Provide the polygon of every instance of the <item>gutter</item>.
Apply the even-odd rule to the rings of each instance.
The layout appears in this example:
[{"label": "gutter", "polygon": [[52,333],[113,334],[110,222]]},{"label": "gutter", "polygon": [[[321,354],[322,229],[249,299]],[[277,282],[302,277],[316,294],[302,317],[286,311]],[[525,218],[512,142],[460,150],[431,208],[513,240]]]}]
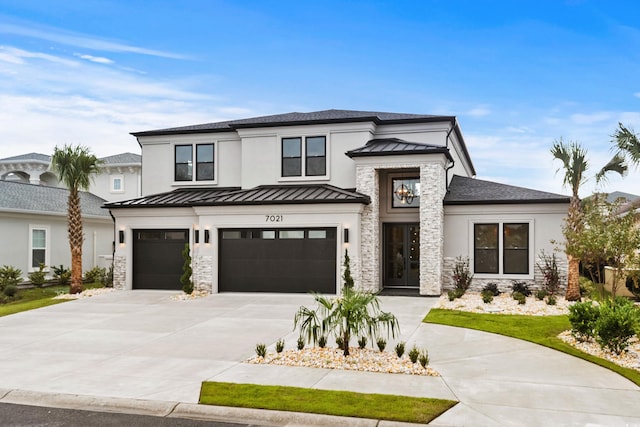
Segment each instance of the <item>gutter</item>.
[{"label": "gutter", "polygon": [[[450,158],[450,165],[445,168],[445,174],[446,192],[448,192],[449,188],[448,172],[451,169],[455,166],[455,162],[452,157],[451,155]],[[445,140],[445,146],[449,151],[449,141],[450,135],[453,131],[456,125],[457,121],[455,117],[454,116],[453,121],[453,122],[451,127],[447,133]]]}]

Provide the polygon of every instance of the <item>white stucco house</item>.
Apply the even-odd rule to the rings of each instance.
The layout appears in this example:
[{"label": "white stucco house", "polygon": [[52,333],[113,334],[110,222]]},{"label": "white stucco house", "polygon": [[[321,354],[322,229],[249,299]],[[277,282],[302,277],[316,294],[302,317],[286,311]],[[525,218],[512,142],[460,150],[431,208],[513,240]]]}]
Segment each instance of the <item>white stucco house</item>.
[{"label": "white stucco house", "polygon": [[[68,192],[50,167],[51,156],[38,153],[29,153],[22,155],[0,159],[0,234],[3,238],[0,248],[0,265],[9,265],[21,270],[26,280],[28,273],[38,269],[41,262],[47,266],[46,270],[49,274],[51,266],[71,266],[66,221]],[[107,268],[111,266],[114,240],[113,220],[107,209],[101,208],[105,202],[135,198],[141,195],[141,156],[132,152],[102,158],[99,174],[95,176],[91,183],[90,192],[81,193],[81,206],[83,214],[85,241],[83,249],[83,272],[97,266]]]},{"label": "white stucco house", "polygon": [[370,291],[399,290],[422,295],[438,295],[451,286],[451,272],[456,256],[469,257],[476,287],[488,282],[510,285],[514,279],[531,283],[542,280],[535,266],[540,251],[553,252],[552,239],[562,240],[561,225],[570,201],[566,196],[475,179],[475,170],[456,117],[343,110],[329,110],[308,113],[292,113],[132,133],[142,149],[142,197],[105,204],[115,219],[114,286],[121,289],[179,289],[183,261],[180,253],[186,243],[191,247],[194,286],[208,292],[340,292],[345,251],[349,253],[351,270],[357,288]]}]

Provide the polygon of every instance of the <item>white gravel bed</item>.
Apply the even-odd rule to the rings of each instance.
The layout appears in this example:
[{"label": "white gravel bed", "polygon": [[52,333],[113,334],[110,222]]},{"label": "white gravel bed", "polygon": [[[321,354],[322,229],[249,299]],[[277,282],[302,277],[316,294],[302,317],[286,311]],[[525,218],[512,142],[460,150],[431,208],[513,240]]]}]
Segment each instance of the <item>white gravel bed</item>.
[{"label": "white gravel bed", "polygon": [[342,350],[327,347],[323,348],[313,347],[301,350],[293,349],[285,350],[281,353],[267,353],[266,357],[255,356],[249,359],[247,363],[258,364],[270,364],[288,366],[297,366],[317,368],[351,370],[373,372],[406,374],[432,376],[440,376],[437,372],[428,366],[424,369],[419,362],[412,363],[406,354],[400,359],[395,353],[387,351],[382,352],[372,349],[362,349],[350,347],[350,355],[345,357]]},{"label": "white gravel bed", "polygon": [[630,345],[625,352],[623,352],[619,355],[609,351],[602,350],[599,344],[594,341],[587,341],[581,342],[577,340],[572,336],[570,331],[563,331],[558,337],[566,343],[584,352],[612,362],[618,365],[636,370],[640,370],[640,341],[638,341],[637,337],[632,338]]},{"label": "white gravel bed", "polygon": [[207,292],[194,290],[191,294],[188,294],[184,292],[180,293],[181,294],[174,295],[170,298],[173,300],[185,301],[186,300],[192,300],[201,298],[211,295]]},{"label": "white gravel bed", "polygon": [[73,294],[66,293],[66,294],[57,295],[54,299],[67,299],[67,300],[88,298],[91,297],[107,293],[113,292],[115,290],[112,288],[97,288],[93,289],[84,289],[81,293]]},{"label": "white gravel bed", "polygon": [[441,296],[436,304],[433,308],[439,308],[482,313],[517,314],[543,316],[569,314],[568,307],[573,304],[562,297],[558,296],[556,305],[547,305],[544,300],[538,300],[532,296],[526,298],[526,303],[522,306],[507,293],[503,293],[494,297],[492,302],[488,303],[484,303],[479,293],[469,292],[451,302],[446,295]]}]

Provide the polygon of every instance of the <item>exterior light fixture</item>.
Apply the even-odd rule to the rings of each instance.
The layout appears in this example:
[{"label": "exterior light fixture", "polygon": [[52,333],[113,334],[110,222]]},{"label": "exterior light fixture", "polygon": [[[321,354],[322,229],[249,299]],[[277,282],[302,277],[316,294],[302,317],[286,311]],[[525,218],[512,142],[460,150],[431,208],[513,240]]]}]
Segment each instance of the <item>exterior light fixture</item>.
[{"label": "exterior light fixture", "polygon": [[394,194],[399,201],[403,204],[407,203],[410,204],[414,201],[415,195],[410,187],[404,183],[404,180],[402,180],[400,185],[394,190]]},{"label": "exterior light fixture", "polygon": [[194,229],[194,243],[198,244],[199,242],[199,235],[200,237],[199,229],[195,228]]},{"label": "exterior light fixture", "polygon": [[124,244],[125,242],[125,234],[124,230],[119,230],[118,234],[119,236],[119,242],[120,244]]},{"label": "exterior light fixture", "polygon": [[343,233],[343,242],[345,243],[349,243],[349,230],[348,228],[344,228]]},{"label": "exterior light fixture", "polygon": [[204,243],[207,244],[210,242],[210,231],[209,229],[205,229],[204,232]]}]

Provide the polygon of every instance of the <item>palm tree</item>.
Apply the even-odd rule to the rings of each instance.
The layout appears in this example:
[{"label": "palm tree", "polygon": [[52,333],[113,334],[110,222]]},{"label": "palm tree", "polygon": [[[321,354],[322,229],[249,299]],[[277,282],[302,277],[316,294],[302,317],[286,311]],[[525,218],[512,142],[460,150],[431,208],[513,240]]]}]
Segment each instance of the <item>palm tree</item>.
[{"label": "palm tree", "polygon": [[630,128],[626,127],[621,123],[618,123],[619,127],[614,133],[613,138],[619,154],[626,157],[630,164],[640,165],[640,141],[637,136]]},{"label": "palm tree", "polygon": [[[563,184],[569,187],[572,193],[564,231],[566,242],[566,251],[568,259],[568,283],[565,298],[570,301],[580,300],[579,275],[579,260],[574,251],[576,246],[575,237],[579,235],[584,226],[582,205],[579,195],[580,187],[590,178],[586,175],[589,165],[587,158],[587,150],[577,142],[571,142],[567,145],[561,140],[555,141],[551,149],[551,155],[562,162],[562,168],[557,169],[564,172]],[[615,172],[623,175],[627,172],[627,167],[622,156],[617,154],[594,176],[597,183],[606,179],[606,175],[610,172]]]},{"label": "palm tree", "polygon": [[55,147],[51,163],[51,167],[60,179],[70,191],[68,199],[68,235],[71,254],[71,275],[70,294],[82,292],[82,247],[84,238],[79,190],[88,190],[93,175],[98,173],[98,167],[101,163],[95,155],[91,154],[87,147],[66,145],[61,148]]}]

